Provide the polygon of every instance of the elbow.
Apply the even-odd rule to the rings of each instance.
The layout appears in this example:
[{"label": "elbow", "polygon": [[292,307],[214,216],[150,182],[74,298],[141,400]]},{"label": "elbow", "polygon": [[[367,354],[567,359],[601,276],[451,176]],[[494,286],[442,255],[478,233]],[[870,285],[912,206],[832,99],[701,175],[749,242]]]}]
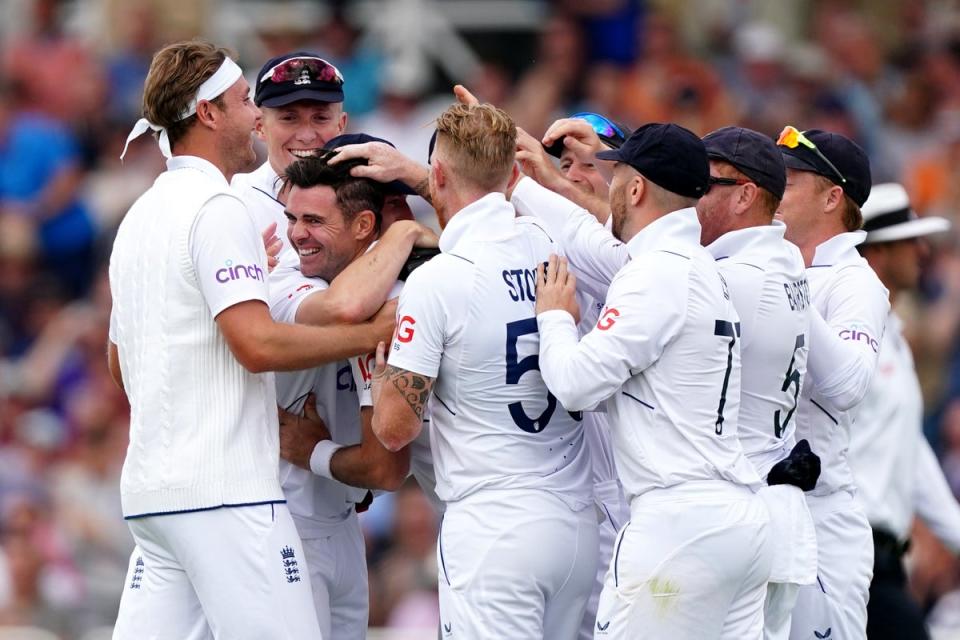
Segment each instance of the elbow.
[{"label": "elbow", "polygon": [[400,429],[396,428],[391,425],[376,419],[376,414],[372,425],[373,433],[384,448],[390,452],[395,454],[405,447],[413,439],[406,437],[405,433]]},{"label": "elbow", "polygon": [[267,372],[272,370],[272,362],[266,349],[261,348],[257,343],[240,346],[235,346],[232,351],[239,364],[251,373],[258,374]]},{"label": "elbow", "polygon": [[359,324],[368,320],[370,316],[355,297],[350,300],[339,300],[335,301],[331,304],[330,311],[334,324]]}]

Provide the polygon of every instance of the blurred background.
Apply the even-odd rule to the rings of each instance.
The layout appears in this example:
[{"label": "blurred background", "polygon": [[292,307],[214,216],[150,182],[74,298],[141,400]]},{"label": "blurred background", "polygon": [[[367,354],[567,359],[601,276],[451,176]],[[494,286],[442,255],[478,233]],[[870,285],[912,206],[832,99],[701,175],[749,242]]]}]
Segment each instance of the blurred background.
[{"label": "blurred background", "polygon": [[[120,513],[119,473],[126,447],[128,406],[109,378],[104,357],[110,303],[105,266],[115,229],[128,207],[164,167],[158,148],[147,136],[134,143],[123,165],[118,160],[127,132],[140,114],[140,93],[152,53],[164,43],[200,35],[232,48],[252,77],[267,57],[302,48],[319,52],[343,70],[350,129],[389,138],[403,151],[425,162],[432,118],[450,103],[452,83],[465,82],[481,99],[505,107],[526,130],[539,137],[552,120],[582,109],[601,112],[632,127],[650,121],[675,121],[701,134],[734,122],[776,136],[784,124],[837,131],[855,139],[870,153],[875,182],[894,180],[906,184],[917,212],[952,218],[955,231],[938,239],[926,265],[919,294],[898,301],[922,379],[927,411],[925,428],[955,492],[960,496],[960,202],[960,2],[945,0],[583,0],[408,0],[337,2],[268,2],[248,0],[0,0],[0,626],[34,627],[16,638],[107,639],[114,619],[133,542]],[[435,513],[415,484],[378,499],[362,519],[368,541],[372,620],[379,637],[436,638]],[[910,558],[912,588],[939,636],[960,630],[960,567],[955,558],[918,526]]]}]

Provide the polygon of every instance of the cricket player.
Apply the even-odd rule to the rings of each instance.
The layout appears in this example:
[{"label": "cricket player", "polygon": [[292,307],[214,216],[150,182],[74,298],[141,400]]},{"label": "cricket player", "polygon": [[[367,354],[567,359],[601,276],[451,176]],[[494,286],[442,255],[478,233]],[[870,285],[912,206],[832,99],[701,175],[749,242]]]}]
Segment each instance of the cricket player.
[{"label": "cricket player", "polygon": [[168,168],[128,212],[118,231],[110,261],[111,313],[108,361],[113,378],[126,390],[131,406],[130,442],[121,477],[121,503],[135,542],[114,634],[114,638],[289,638],[322,637],[311,603],[309,575],[302,570],[303,550],[277,478],[278,433],[272,370],[310,367],[364,352],[393,327],[383,315],[374,324],[329,328],[304,327],[274,323],[267,308],[266,256],[261,236],[243,203],[229,187],[229,178],[255,160],[251,137],[260,116],[241,71],[224,50],[199,40],[168,45],[154,56],[144,87],[144,115],[127,139],[151,130],[157,132]]},{"label": "cricket player", "polygon": [[[281,421],[281,482],[306,553],[320,627],[326,638],[365,639],[369,607],[365,547],[355,507],[365,499],[368,490],[396,490],[407,476],[410,451],[389,452],[371,433],[371,408],[361,413],[349,366],[333,363],[311,370],[277,374],[277,395],[280,406],[299,414],[309,393],[316,395],[318,418],[330,432],[304,432],[312,424],[289,414]],[[278,322],[301,322],[300,308],[368,250],[379,234],[386,187],[369,179],[351,177],[349,171],[359,160],[330,166],[326,161],[331,152],[292,162],[284,172],[288,240],[299,256],[299,269],[284,270],[283,275],[270,276],[271,313]],[[418,233],[418,224],[408,221],[400,224]],[[392,274],[395,279],[401,267],[396,266]]]},{"label": "cricket player", "polygon": [[797,438],[808,440],[812,449],[822,460],[822,474],[815,489],[806,495],[816,529],[818,553],[818,579],[815,585],[802,587],[794,611],[790,638],[795,640],[806,639],[812,635],[850,639],[865,638],[867,601],[873,563],[872,533],[861,504],[847,458],[850,435],[858,408],[866,393],[874,373],[889,306],[888,292],[855,247],[863,241],[861,208],[872,187],[869,159],[857,144],[838,134],[817,130],[802,132],[788,125],[777,140],[787,168],[786,189],[777,214],[787,225],[785,237],[799,247],[805,263],[813,308],[818,312],[811,319],[808,371],[795,414]]},{"label": "cricket player", "polygon": [[518,218],[504,195],[514,174],[516,128],[507,114],[490,105],[453,105],[438,118],[436,145],[432,155],[429,184],[442,229],[440,254],[409,276],[398,306],[399,325],[390,350],[388,365],[374,384],[374,432],[387,448],[398,451],[417,436],[428,397],[433,397],[431,441],[436,468],[438,496],[447,504],[438,545],[441,638],[574,638],[581,621],[596,569],[597,525],[590,480],[590,467],[581,426],[544,387],[538,365],[538,336],[535,316],[535,268],[557,250],[544,229],[533,220]]},{"label": "cricket player", "polygon": [[[923,612],[908,592],[903,562],[914,516],[919,516],[953,553],[960,553],[960,511],[934,453],[922,432],[923,402],[914,362],[898,316],[891,309],[879,350],[877,372],[862,404],[850,440],[850,463],[864,508],[873,532],[874,561],[867,620],[867,636],[873,640],[908,638],[920,640],[928,638]],[[862,210],[867,237],[858,249],[890,292],[891,304],[918,285],[921,263],[928,251],[925,238],[946,232],[951,226],[947,219],[935,216],[917,217],[911,207],[906,190],[897,183],[875,184]]]},{"label": "cricket player", "polygon": [[817,559],[814,525],[802,491],[812,489],[819,473],[792,479],[792,487],[770,471],[790,454],[796,442],[796,409],[804,378],[810,339],[811,303],[804,262],[797,247],[784,239],[785,225],[773,219],[786,185],[784,161],[773,139],[749,129],[727,126],[703,137],[710,163],[709,191],[695,205],[701,225],[701,242],[715,259],[741,321],[741,386],[738,434],[746,456],[762,479],[777,485],[763,488],[760,494],[767,504],[777,545],[764,614],[765,639],[788,639],[791,614],[801,585],[815,583]]},{"label": "cricket player", "polygon": [[736,433],[740,400],[740,321],[712,256],[699,245],[701,229],[693,204],[708,189],[709,169],[704,143],[687,130],[672,124],[649,124],[637,129],[620,149],[600,152],[596,157],[616,162],[610,189],[613,236],[625,244],[631,260],[612,278],[603,311],[595,329],[577,341],[575,285],[564,259],[551,258],[544,282],[542,266],[538,272],[537,318],[541,336],[540,360],[545,382],[567,409],[590,409],[605,400],[610,417],[617,467],[631,506],[631,521],[621,530],[599,605],[595,629],[596,638],[761,638],[764,596],[771,565],[773,539],[769,539],[767,509],[751,488],[760,480],[744,456]]}]

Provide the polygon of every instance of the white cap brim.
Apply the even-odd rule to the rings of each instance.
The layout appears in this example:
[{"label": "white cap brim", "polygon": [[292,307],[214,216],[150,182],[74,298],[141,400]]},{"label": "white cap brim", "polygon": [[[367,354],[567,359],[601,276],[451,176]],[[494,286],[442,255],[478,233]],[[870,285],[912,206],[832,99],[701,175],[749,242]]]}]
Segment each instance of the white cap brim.
[{"label": "white cap brim", "polygon": [[871,243],[888,242],[926,236],[944,232],[949,230],[951,226],[950,220],[937,216],[928,216],[884,227],[867,233],[865,243]]}]

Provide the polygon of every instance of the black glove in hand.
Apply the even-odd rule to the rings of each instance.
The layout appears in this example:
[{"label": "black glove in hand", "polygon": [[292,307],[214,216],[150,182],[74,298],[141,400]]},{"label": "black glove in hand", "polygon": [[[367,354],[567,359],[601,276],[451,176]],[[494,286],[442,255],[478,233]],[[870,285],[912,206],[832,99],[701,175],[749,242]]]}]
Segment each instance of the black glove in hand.
[{"label": "black glove in hand", "polygon": [[767,477],[767,484],[771,486],[775,485],[784,484],[795,486],[806,492],[811,490],[815,487],[821,472],[820,458],[812,452],[808,443],[805,439],[799,441],[787,457],[773,466]]},{"label": "black glove in hand", "polygon": [[440,253],[440,250],[435,248],[414,248],[411,252],[406,262],[399,273],[398,279],[405,282],[410,273],[414,270]]}]

